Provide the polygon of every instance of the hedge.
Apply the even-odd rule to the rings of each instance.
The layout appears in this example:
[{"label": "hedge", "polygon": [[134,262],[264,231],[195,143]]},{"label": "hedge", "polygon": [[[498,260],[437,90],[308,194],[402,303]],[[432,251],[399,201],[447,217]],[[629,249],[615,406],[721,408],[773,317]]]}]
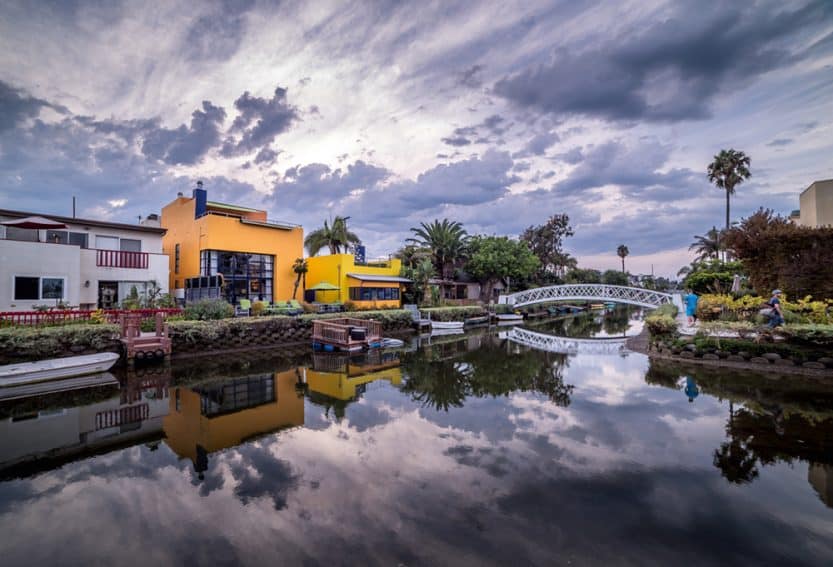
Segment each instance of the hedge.
[{"label": "hedge", "polygon": [[0,361],[7,363],[48,358],[53,358],[86,351],[99,351],[111,349],[118,345],[119,326],[107,324],[78,324],[58,327],[26,327],[20,326],[0,329]]},{"label": "hedge", "polygon": [[454,321],[462,321],[468,318],[482,316],[488,314],[482,307],[476,306],[453,306],[447,307],[428,308],[420,311],[431,319],[439,322]]}]

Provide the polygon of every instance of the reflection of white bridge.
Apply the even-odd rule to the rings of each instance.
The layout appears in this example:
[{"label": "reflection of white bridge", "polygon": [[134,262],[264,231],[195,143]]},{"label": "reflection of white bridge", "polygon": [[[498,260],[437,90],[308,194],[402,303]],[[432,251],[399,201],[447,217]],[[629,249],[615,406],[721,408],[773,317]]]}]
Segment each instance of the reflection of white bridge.
[{"label": "reflection of white bridge", "polygon": [[519,327],[514,327],[510,330],[499,334],[499,338],[504,338],[516,343],[539,350],[565,354],[617,354],[623,350],[626,339],[621,337],[617,338],[589,339],[584,339],[556,336],[532,331]]},{"label": "reflection of white bridge", "polygon": [[538,303],[558,301],[591,301],[598,300],[630,304],[650,308],[655,308],[667,303],[673,303],[673,295],[646,289],[600,284],[568,284],[530,289],[512,294],[500,296],[499,303],[511,305],[517,307]]}]

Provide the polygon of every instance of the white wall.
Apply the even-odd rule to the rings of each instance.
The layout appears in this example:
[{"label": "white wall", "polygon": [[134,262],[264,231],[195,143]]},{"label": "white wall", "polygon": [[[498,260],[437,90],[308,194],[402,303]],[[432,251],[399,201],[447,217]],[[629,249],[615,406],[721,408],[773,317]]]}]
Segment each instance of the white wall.
[{"label": "white wall", "polygon": [[[115,281],[146,282],[155,280],[163,293],[167,293],[169,280],[169,261],[167,255],[157,254],[149,254],[148,269],[138,269],[103,267],[96,266],[96,250],[80,250],[80,265],[81,285],[79,299],[79,303],[98,303],[98,281]],[[89,288],[84,285],[86,281],[90,281]]]},{"label": "white wall", "polygon": [[34,305],[57,304],[55,299],[18,301],[14,300],[14,276],[51,277],[61,277],[65,278],[64,289],[64,302],[78,306],[80,286],[84,283],[80,278],[80,248],[67,245],[6,240],[0,240],[0,310],[22,311],[31,310]]}]

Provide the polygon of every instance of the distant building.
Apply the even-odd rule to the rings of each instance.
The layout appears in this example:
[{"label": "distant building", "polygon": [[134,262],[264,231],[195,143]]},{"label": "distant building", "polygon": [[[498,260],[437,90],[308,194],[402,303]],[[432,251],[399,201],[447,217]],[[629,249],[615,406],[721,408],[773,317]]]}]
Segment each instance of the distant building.
[{"label": "distant building", "polygon": [[[307,259],[307,266],[305,300],[309,302],[333,303],[350,301],[360,309],[400,307],[402,287],[411,281],[400,276],[401,268],[401,259],[392,259],[363,263],[357,262],[354,254],[334,254],[330,255],[311,257]],[[330,285],[338,289],[327,290]]]},{"label": "distant building", "polygon": [[800,208],[797,220],[799,225],[811,227],[833,226],[833,179],[827,180],[815,181],[806,189],[800,195]]},{"label": "distant building", "polygon": [[0,225],[0,310],[27,311],[38,305],[57,306],[61,304],[84,309],[117,308],[134,290],[142,298],[155,283],[163,294],[168,291],[168,258],[162,254],[162,241],[165,230],[157,226],[136,225],[0,209],[0,223],[22,221],[28,217],[39,216],[57,228],[37,229]]},{"label": "distant building", "polygon": [[167,230],[164,240],[164,249],[169,256],[170,268],[170,286],[177,298],[190,300],[221,296],[234,305],[243,299],[268,302],[291,299],[295,277],[292,267],[295,259],[303,257],[303,229],[299,225],[268,220],[266,211],[208,200],[208,194],[199,181],[190,198],[180,195],[162,209],[161,226]]}]

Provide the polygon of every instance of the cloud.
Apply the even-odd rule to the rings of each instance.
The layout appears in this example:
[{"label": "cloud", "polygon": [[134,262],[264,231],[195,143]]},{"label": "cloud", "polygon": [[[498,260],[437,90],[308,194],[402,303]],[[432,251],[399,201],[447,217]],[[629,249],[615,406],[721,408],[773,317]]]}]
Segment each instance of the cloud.
[{"label": "cloud", "polygon": [[171,165],[192,165],[201,161],[208,151],[218,145],[221,135],[221,128],[226,116],[225,110],[221,107],[215,106],[209,101],[203,101],[201,110],[197,109],[192,114],[190,126],[182,125],[175,129],[160,128],[146,132],[142,146],[142,152],[147,156]]},{"label": "cloud", "polygon": [[786,146],[791,144],[795,141],[791,138],[778,138],[773,140],[765,145],[772,147],[777,147]]},{"label": "cloud", "polygon": [[340,168],[334,170],[324,164],[314,163],[303,166],[296,166],[287,170],[281,180],[275,184],[272,199],[278,205],[300,211],[305,209],[326,207],[328,203],[337,202],[348,197],[352,191],[372,188],[389,177],[392,173],[384,168],[358,160],[344,169]]},{"label": "cloud", "polygon": [[276,136],[288,130],[299,117],[297,108],[289,104],[287,100],[287,89],[277,86],[272,99],[267,99],[253,96],[247,91],[234,102],[234,106],[239,112],[230,129],[231,135],[239,135],[239,138],[231,137],[224,142],[221,154],[228,157],[249,152],[271,143]]},{"label": "cloud", "polygon": [[245,15],[254,5],[254,0],[226,0],[218,3],[209,13],[198,18],[191,24],[184,38],[182,48],[185,55],[188,59],[196,61],[216,62],[228,60],[236,53],[243,40],[245,32]]},{"label": "cloud", "polygon": [[12,129],[27,119],[37,117],[43,108],[50,108],[62,113],[66,112],[65,108],[58,105],[54,105],[44,100],[33,97],[24,91],[16,88],[7,83],[0,80],[0,132]]},{"label": "cloud", "polygon": [[448,145],[460,147],[472,144],[469,139],[462,136],[456,136],[454,137],[446,137],[441,139],[442,142]]},{"label": "cloud", "polygon": [[534,64],[515,74],[504,77],[495,84],[493,92],[519,106],[557,115],[584,115],[616,121],[675,121],[707,118],[711,115],[713,99],[721,93],[735,91],[763,74],[793,62],[802,55],[800,51],[788,49],[784,40],[809,28],[829,14],[830,4],[810,3],[796,10],[768,10],[750,5],[745,11],[721,4],[720,9],[707,9],[700,5],[678,8],[670,15],[647,26],[633,27],[608,40],[600,39],[592,43],[592,47],[562,46],[555,49],[549,62]]},{"label": "cloud", "polygon": [[457,84],[469,88],[479,88],[482,84],[481,74],[484,68],[483,65],[475,64],[457,74]]},{"label": "cloud", "polygon": [[545,154],[547,149],[548,149],[560,140],[560,137],[554,132],[544,132],[537,134],[527,142],[524,148],[526,153],[539,156]]}]

